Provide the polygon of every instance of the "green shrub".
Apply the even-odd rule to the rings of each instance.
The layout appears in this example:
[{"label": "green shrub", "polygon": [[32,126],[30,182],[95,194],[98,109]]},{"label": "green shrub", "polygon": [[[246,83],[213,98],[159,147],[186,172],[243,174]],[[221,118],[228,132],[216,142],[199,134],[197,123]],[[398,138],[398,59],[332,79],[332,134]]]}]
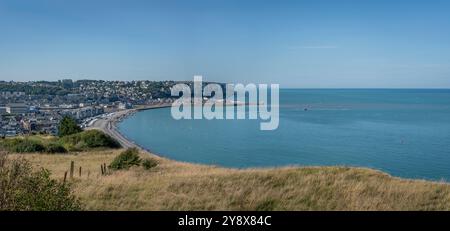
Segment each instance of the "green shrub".
[{"label": "green shrub", "polygon": [[109,166],[109,168],[116,170],[125,169],[127,169],[133,166],[139,166],[142,160],[139,156],[139,152],[138,149],[134,148],[129,148],[121,153],[113,160]]},{"label": "green shrub", "polygon": [[73,195],[70,184],[64,183],[50,178],[50,171],[43,169],[34,172],[28,161],[21,159],[15,159],[9,160],[5,154],[0,153],[0,211],[66,211],[81,210],[81,205],[78,199]]},{"label": "green shrub", "polygon": [[96,147],[104,147],[119,148],[120,144],[114,139],[100,131],[96,130],[92,130],[82,133],[81,132],[82,139],[86,144],[86,146],[91,148]]},{"label": "green shrub", "polygon": [[0,141],[0,146],[5,150],[10,152],[21,153],[33,153],[37,152],[56,153],[65,153],[68,151],[62,145],[55,140],[48,141],[48,140],[43,141],[36,137],[27,137],[25,138],[21,138],[5,139]]},{"label": "green shrub", "polygon": [[60,143],[52,142],[50,143],[48,143],[45,148],[45,152],[50,153],[66,153],[67,151]]},{"label": "green shrub", "polygon": [[24,138],[16,138],[0,139],[0,148],[9,152],[24,153],[36,152],[59,153],[65,153],[68,151],[85,151],[94,148],[119,148],[122,146],[116,140],[109,136],[98,130],[90,130],[58,138],[57,137],[49,139],[38,136],[31,136]]},{"label": "green shrub", "polygon": [[157,164],[158,164],[156,160],[152,159],[144,159],[142,162],[142,167],[143,165],[144,169],[148,170],[152,168],[157,166]]},{"label": "green shrub", "polygon": [[75,134],[81,132],[82,130],[77,124],[75,120],[72,118],[68,116],[65,116],[60,122],[58,128],[58,136],[63,137],[69,135]]},{"label": "green shrub", "polygon": [[116,140],[109,136],[98,130],[89,130],[83,132],[67,136],[62,137],[60,140],[63,145],[68,149],[72,151],[80,151],[85,150],[91,148],[120,148],[121,146]]},{"label": "green shrub", "polygon": [[31,140],[27,138],[23,139],[15,139],[10,143],[9,150],[13,152],[22,153],[42,152],[45,150],[45,146],[40,142],[35,140]]}]

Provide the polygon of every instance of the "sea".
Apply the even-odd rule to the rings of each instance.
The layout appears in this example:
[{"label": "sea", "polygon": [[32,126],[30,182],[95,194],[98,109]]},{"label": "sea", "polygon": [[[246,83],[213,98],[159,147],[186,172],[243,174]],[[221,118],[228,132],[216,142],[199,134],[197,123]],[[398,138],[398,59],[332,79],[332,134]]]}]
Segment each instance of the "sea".
[{"label": "sea", "polygon": [[141,111],[128,117],[118,124],[119,131],[126,137],[142,147],[154,153],[174,160],[236,168],[272,167],[287,166],[340,166],[367,167],[383,171],[398,177],[444,181],[450,181],[450,89],[280,89],[279,126],[276,130],[265,131],[260,129],[261,120],[183,120],[172,119],[170,108],[157,109]]}]

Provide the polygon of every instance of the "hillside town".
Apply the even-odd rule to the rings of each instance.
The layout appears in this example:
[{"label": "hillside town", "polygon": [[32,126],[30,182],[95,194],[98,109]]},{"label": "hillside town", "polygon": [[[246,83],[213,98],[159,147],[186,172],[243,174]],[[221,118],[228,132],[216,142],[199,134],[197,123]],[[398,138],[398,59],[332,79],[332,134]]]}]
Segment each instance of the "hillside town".
[{"label": "hillside town", "polygon": [[74,81],[70,79],[66,79],[58,81],[34,81],[30,82],[0,81],[0,137],[14,136],[28,134],[47,134],[56,135],[58,131],[57,127],[61,119],[65,116],[69,116],[76,119],[80,126],[95,117],[110,113],[135,107],[139,105],[152,105],[162,103],[169,103],[173,101],[171,94],[171,87],[178,82],[172,81],[114,81],[92,80],[82,80]]}]

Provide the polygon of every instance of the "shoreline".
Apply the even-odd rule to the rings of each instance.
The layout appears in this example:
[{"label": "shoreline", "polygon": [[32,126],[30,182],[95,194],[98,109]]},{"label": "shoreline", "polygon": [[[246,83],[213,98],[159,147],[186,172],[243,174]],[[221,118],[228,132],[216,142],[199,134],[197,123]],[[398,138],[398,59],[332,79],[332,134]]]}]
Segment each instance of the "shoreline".
[{"label": "shoreline", "polygon": [[145,152],[149,154],[154,155],[152,152],[137,144],[133,141],[122,134],[118,129],[116,125],[120,122],[127,117],[132,115],[137,112],[147,110],[157,109],[170,107],[172,105],[169,103],[160,103],[162,104],[151,105],[147,105],[140,107],[114,112],[114,113],[111,117],[101,118],[97,119],[91,126],[87,128],[87,130],[92,129],[97,129],[102,131],[106,134],[117,140],[121,144],[123,148],[137,148],[141,151]]},{"label": "shoreline", "polygon": [[151,105],[147,105],[135,108],[115,112],[111,117],[101,118],[94,122],[90,127],[86,128],[87,130],[94,129],[100,130],[115,139],[121,144],[123,148],[136,148],[143,153],[177,163],[188,163],[188,164],[222,168],[227,169],[242,170],[257,169],[261,170],[266,169],[280,169],[292,167],[296,168],[333,167],[346,167],[358,169],[367,169],[383,173],[388,175],[391,177],[403,180],[422,181],[445,184],[450,184],[450,181],[437,180],[422,178],[411,178],[396,176],[390,174],[381,169],[373,168],[362,166],[357,166],[335,165],[330,166],[326,165],[322,166],[291,165],[271,167],[253,167],[241,168],[227,167],[208,164],[204,164],[174,160],[166,157],[162,155],[153,153],[152,151],[141,146],[121,133],[116,125],[124,119],[140,111],[141,111],[171,107],[171,103],[160,103],[162,104]]}]

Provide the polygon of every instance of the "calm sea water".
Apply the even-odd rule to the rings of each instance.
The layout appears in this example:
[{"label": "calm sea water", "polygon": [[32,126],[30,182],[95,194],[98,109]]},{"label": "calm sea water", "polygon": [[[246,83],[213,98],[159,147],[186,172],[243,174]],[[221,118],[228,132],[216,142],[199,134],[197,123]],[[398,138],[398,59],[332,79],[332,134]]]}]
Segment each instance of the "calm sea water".
[{"label": "calm sea water", "polygon": [[259,131],[259,120],[172,120],[169,108],[144,111],[138,113],[124,120],[119,126],[121,132],[141,146],[161,155],[176,160],[233,167],[256,167],[293,165],[306,166],[344,165],[369,167],[382,170],[396,176],[450,181],[450,90],[332,90],[280,90],[280,125],[276,131]]}]

